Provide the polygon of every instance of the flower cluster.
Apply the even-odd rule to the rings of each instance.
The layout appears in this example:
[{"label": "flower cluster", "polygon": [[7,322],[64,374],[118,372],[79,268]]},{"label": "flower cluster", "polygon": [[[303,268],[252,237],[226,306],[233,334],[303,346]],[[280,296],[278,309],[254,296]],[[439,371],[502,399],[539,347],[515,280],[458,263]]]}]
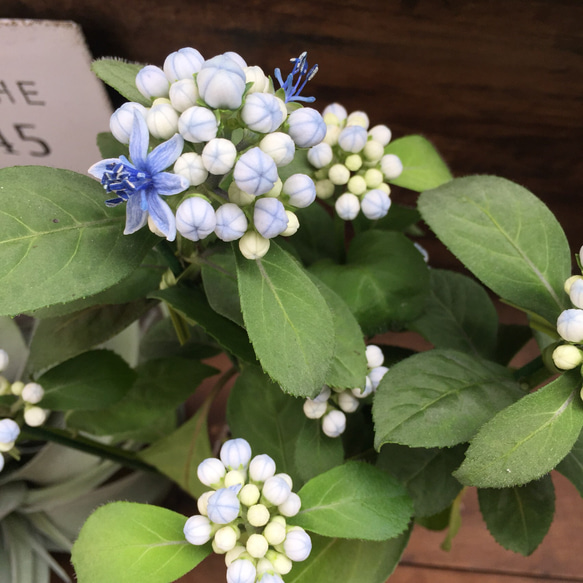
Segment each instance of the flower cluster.
[{"label": "flower cluster", "polygon": [[398,177],[404,169],[400,159],[395,154],[385,154],[385,147],[391,139],[391,131],[386,125],[378,125],[369,129],[369,118],[365,112],[357,111],[348,114],[345,108],[339,103],[333,103],[324,109],[323,116],[327,129],[326,135],[322,143],[312,147],[308,152],[308,161],[319,170],[315,171],[317,196],[322,199],[328,199],[336,195],[335,204],[336,213],[344,220],[354,220],[361,211],[368,219],[375,220],[380,219],[388,213],[391,203],[389,181]]},{"label": "flower cluster", "polygon": [[364,388],[342,389],[331,389],[325,385],[320,394],[313,399],[306,399],[303,408],[305,414],[309,419],[322,419],[322,430],[328,436],[334,438],[344,433],[346,426],[346,413],[353,413],[358,409],[361,400],[375,392],[381,380],[388,370],[383,364],[385,359],[382,351],[377,345],[367,345],[366,350],[368,372],[366,376]]},{"label": "flower cluster", "polygon": [[199,464],[197,473],[201,483],[214,489],[204,493],[198,500],[199,515],[190,517],[184,527],[184,534],[187,541],[195,545],[203,545],[212,539],[212,547],[216,553],[225,554],[228,583],[283,583],[281,576],[286,574],[292,569],[292,561],[304,561],[311,553],[311,538],[301,527],[287,525],[286,519],[297,514],[301,506],[301,501],[298,495],[292,492],[292,481],[289,475],[282,473],[276,474],[276,464],[270,456],[263,454],[252,457],[251,447],[246,440],[239,438],[225,442],[220,451],[220,459],[208,458]]},{"label": "flower cluster", "polygon": [[[38,406],[44,395],[44,391],[41,385],[35,382],[25,383],[18,381],[10,383],[4,376],[0,376],[0,396],[12,395],[15,401],[9,406],[10,417],[0,418],[0,472],[4,468],[5,462],[4,454],[9,454],[18,458],[18,453],[15,447],[15,443],[20,434],[20,426],[12,417],[18,415],[22,410],[24,423],[32,427],[40,426],[44,423],[48,415],[47,411]],[[0,373],[8,368],[9,356],[5,350],[0,349]]]},{"label": "flower cluster", "polygon": [[[135,81],[139,92],[152,103],[149,108],[134,102],[126,103],[113,113],[110,123],[111,132],[119,142],[129,144],[130,160],[123,156],[98,162],[89,170],[112,196],[106,203],[111,206],[127,202],[126,234],[133,233],[148,223],[151,231],[172,241],[178,233],[188,240],[199,241],[213,234],[223,241],[238,241],[242,254],[253,259],[263,256],[269,248],[270,240],[277,235],[290,236],[300,227],[294,210],[310,205],[316,199],[316,186],[306,174],[293,174],[282,181],[278,170],[293,161],[297,148],[307,148],[317,145],[326,136],[326,124],[318,111],[292,102],[310,101],[299,94],[318,67],[309,70],[305,53],[295,60],[292,72],[284,83],[280,71],[275,72],[281,86],[276,92],[271,81],[258,66],[248,66],[240,55],[230,52],[206,60],[194,48],[184,48],[167,56],[163,68],[149,65],[139,71]],[[174,212],[163,197],[185,192]],[[148,154],[150,140],[166,140]]]}]

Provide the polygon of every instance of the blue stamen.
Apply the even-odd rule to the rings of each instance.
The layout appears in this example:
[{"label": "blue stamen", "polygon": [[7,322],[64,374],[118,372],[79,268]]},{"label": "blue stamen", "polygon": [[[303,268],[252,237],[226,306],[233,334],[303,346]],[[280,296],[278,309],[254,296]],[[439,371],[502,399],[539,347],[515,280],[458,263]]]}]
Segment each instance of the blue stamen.
[{"label": "blue stamen", "polygon": [[[109,206],[114,206],[128,200],[130,196],[146,188],[151,183],[151,179],[147,174],[120,160],[107,165],[106,169],[101,179],[101,182],[107,192],[118,196],[105,202]],[[146,203],[144,199],[142,206]],[[142,210],[147,210],[147,206]]]},{"label": "blue stamen", "polygon": [[[303,52],[299,57],[290,59],[294,64],[292,71],[288,76],[285,82],[283,81],[280,69],[276,68],[274,72],[274,76],[279,83],[285,94],[285,102],[296,101],[311,102],[315,101],[315,97],[305,97],[300,95],[306,84],[309,81],[314,77],[318,70],[318,65],[314,66],[308,71],[307,52]],[[297,74],[297,78],[294,84],[294,78]]]}]

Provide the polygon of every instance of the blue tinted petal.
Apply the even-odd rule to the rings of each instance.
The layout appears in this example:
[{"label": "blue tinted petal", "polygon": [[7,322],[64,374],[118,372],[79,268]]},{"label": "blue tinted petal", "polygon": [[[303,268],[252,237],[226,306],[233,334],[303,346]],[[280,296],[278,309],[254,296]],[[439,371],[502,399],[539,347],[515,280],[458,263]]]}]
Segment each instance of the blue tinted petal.
[{"label": "blue tinted petal", "polygon": [[145,169],[149,143],[149,133],[146,122],[143,116],[137,112],[134,112],[134,122],[130,136],[129,149],[130,157],[136,168]]},{"label": "blue tinted petal", "polygon": [[112,158],[108,159],[105,159],[92,165],[88,170],[88,173],[96,178],[101,179],[109,164],[114,163],[119,163],[120,159],[118,158]]},{"label": "blue tinted petal", "polygon": [[183,137],[179,134],[175,134],[174,136],[165,142],[159,145],[147,156],[146,165],[146,169],[152,176],[164,170],[174,163],[181,154],[182,152],[184,142]]},{"label": "blue tinted petal", "polygon": [[189,186],[189,182],[185,177],[166,172],[157,173],[153,178],[153,185],[156,192],[161,195],[170,195],[177,194],[186,190]]},{"label": "blue tinted petal", "polygon": [[124,231],[126,235],[134,233],[146,224],[148,215],[147,211],[143,211],[141,207],[141,198],[139,195],[129,196],[126,209],[126,225]]},{"label": "blue tinted petal", "polygon": [[175,217],[169,206],[156,194],[152,191],[148,191],[146,195],[148,202],[149,213],[156,227],[166,236],[167,240],[172,241],[176,238],[176,230]]}]

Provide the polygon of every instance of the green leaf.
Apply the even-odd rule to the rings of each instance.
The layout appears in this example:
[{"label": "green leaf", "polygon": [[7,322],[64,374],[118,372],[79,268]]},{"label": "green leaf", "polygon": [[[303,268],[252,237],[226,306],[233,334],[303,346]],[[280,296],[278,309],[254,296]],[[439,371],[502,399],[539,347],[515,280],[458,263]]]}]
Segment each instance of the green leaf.
[{"label": "green leaf", "polygon": [[138,90],[135,83],[135,78],[137,74],[144,66],[143,64],[125,62],[121,60],[112,58],[100,58],[92,62],[91,68],[95,75],[123,96],[130,101],[137,102],[148,107],[152,103],[142,95]]},{"label": "green leaf", "polygon": [[97,145],[103,159],[112,158],[119,158],[120,155],[125,155],[127,159],[130,157],[129,152],[129,147],[117,141],[110,132],[102,132],[97,135]]},{"label": "green leaf", "polygon": [[385,153],[396,154],[403,164],[403,172],[398,178],[390,180],[390,183],[415,191],[420,192],[437,187],[451,180],[452,176],[447,166],[433,145],[424,137],[417,135],[403,137],[390,142],[385,148]]},{"label": "green leaf", "polygon": [[362,462],[348,462],[313,478],[302,487],[298,493],[302,500],[302,510],[294,517],[287,521],[321,535],[333,537],[381,541],[395,537],[404,532],[407,527],[413,511],[413,505],[403,486],[379,469]]},{"label": "green leaf", "polygon": [[555,505],[555,493],[551,477],[548,474],[541,479],[524,485],[500,489],[478,489],[478,495],[480,510],[490,532],[499,544],[507,549],[527,556],[533,553],[545,537],[553,520]]},{"label": "green leaf", "polygon": [[411,448],[394,444],[384,444],[379,454],[376,465],[395,477],[404,485],[413,501],[416,517],[427,517],[435,515],[449,507],[462,489],[462,485],[452,476],[452,472],[460,465],[463,460],[466,445],[440,449]]},{"label": "green leaf", "polygon": [[348,252],[346,265],[338,265],[328,261],[321,261],[312,265],[310,270],[345,301],[359,323],[365,335],[371,335],[393,326],[401,325],[419,316],[423,309],[429,285],[428,269],[421,255],[411,242],[402,233],[375,230],[371,230],[356,236],[352,241]]},{"label": "green leaf", "polygon": [[175,286],[149,295],[164,301],[175,310],[194,323],[198,324],[224,348],[229,352],[246,362],[256,362],[256,356],[244,330],[233,322],[217,313],[210,307],[206,298],[199,289],[180,286]]},{"label": "green leaf", "polygon": [[[155,302],[147,300],[140,300],[130,303],[118,305],[95,306],[72,314],[40,321],[35,331],[30,348],[30,356],[27,368],[31,372],[40,373],[48,368],[65,361],[98,345],[115,336],[154,306]],[[57,337],[59,342],[54,342]]]},{"label": "green leaf", "polygon": [[509,370],[494,363],[456,351],[436,349],[415,355],[395,365],[384,376],[376,392],[373,404],[373,416],[375,424],[375,446],[378,450],[384,443],[392,442],[417,447],[449,447],[469,440],[479,428],[499,411],[512,404],[524,394],[518,385],[513,380]]},{"label": "green leaf", "polygon": [[146,449],[139,452],[138,456],[174,481],[184,490],[196,498],[209,489],[200,483],[197,476],[197,467],[205,459],[213,456],[208,435],[207,420],[208,409],[200,408],[192,418],[182,425],[173,433],[156,442]]},{"label": "green leaf", "polygon": [[268,255],[253,262],[237,254],[237,270],[242,312],[246,328],[258,358],[265,372],[287,392],[297,396],[312,397],[320,392],[333,356],[334,345],[333,320],[327,304],[316,286],[299,264],[272,242]]},{"label": "green leaf", "polygon": [[124,235],[125,208],[110,209],[104,205],[104,190],[97,180],[69,171],[42,167],[19,167],[0,169],[0,183],[2,187],[2,214],[0,218],[0,307],[2,315],[12,315],[59,303],[65,303],[102,291],[120,281],[137,268],[152,245],[153,235],[145,229],[129,237]]},{"label": "green leaf", "polygon": [[88,410],[105,408],[119,401],[131,387],[137,375],[120,356],[113,352],[106,350],[95,350],[84,353],[53,368],[48,371],[38,379],[45,392],[40,405],[46,409],[63,411],[73,409],[83,409]]},{"label": "green leaf", "polygon": [[472,355],[490,358],[494,355],[497,341],[498,318],[496,310],[484,288],[471,279],[463,275],[449,271],[433,269],[430,272],[430,292],[425,309],[421,316],[410,324],[410,328],[419,333],[437,348],[453,349]]},{"label": "green leaf", "polygon": [[187,517],[166,509],[154,506],[125,502],[115,502],[101,507],[91,515],[83,527],[73,548],[72,559],[79,583],[102,583],[106,581],[121,583],[170,583],[191,570],[211,552],[210,545],[198,546],[192,545],[184,539],[183,528]]},{"label": "green leaf", "polygon": [[504,179],[491,176],[473,176],[454,180],[436,189],[423,193],[419,199],[419,207],[424,219],[442,241],[474,275],[501,297],[521,308],[535,313],[553,324],[560,312],[570,306],[563,288],[564,281],[571,275],[571,255],[565,235],[555,217],[540,200],[524,188]]},{"label": "green leaf", "polygon": [[524,484],[538,478],[552,470],[569,452],[576,441],[583,426],[583,405],[579,396],[581,378],[579,370],[562,375],[541,389],[525,397],[510,407],[502,411],[482,427],[471,443],[464,462],[454,475],[464,484],[487,488],[498,488]]},{"label": "green leaf", "polygon": [[399,536],[385,541],[378,542],[340,539],[332,539],[311,534],[312,544],[312,550],[308,559],[300,563],[295,563],[291,572],[286,577],[286,583],[337,583],[341,581],[364,583],[384,583],[395,569],[407,544],[411,531],[409,530]]},{"label": "green leaf", "polygon": [[581,432],[572,449],[560,463],[556,469],[568,479],[570,480],[577,489],[583,498],[583,432]]}]

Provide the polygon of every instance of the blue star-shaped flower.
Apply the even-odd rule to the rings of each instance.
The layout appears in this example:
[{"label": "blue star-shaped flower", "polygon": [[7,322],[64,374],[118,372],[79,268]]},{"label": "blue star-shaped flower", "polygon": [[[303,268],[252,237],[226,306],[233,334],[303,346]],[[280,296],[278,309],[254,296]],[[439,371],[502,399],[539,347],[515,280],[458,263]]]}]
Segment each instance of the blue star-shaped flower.
[{"label": "blue star-shaped flower", "polygon": [[284,82],[279,68],[274,69],[274,75],[280,86],[284,90],[285,96],[285,102],[298,101],[311,102],[315,101],[315,97],[305,97],[300,95],[307,82],[314,77],[318,70],[318,64],[308,70],[307,56],[307,52],[303,52],[299,57],[290,59],[294,64],[292,71]]},{"label": "blue star-shaped flower", "polygon": [[93,165],[88,171],[91,175],[99,179],[107,192],[116,196],[106,201],[106,206],[115,206],[123,202],[127,202],[125,234],[132,234],[145,225],[149,214],[158,229],[172,242],[176,236],[175,218],[170,206],[160,197],[179,193],[187,189],[189,185],[187,178],[163,170],[174,163],[182,152],[184,140],[178,133],[167,141],[161,144],[148,154],[149,134],[145,119],[140,113],[135,113],[133,128],[130,136],[129,151],[132,163],[124,156],[103,160]]}]

